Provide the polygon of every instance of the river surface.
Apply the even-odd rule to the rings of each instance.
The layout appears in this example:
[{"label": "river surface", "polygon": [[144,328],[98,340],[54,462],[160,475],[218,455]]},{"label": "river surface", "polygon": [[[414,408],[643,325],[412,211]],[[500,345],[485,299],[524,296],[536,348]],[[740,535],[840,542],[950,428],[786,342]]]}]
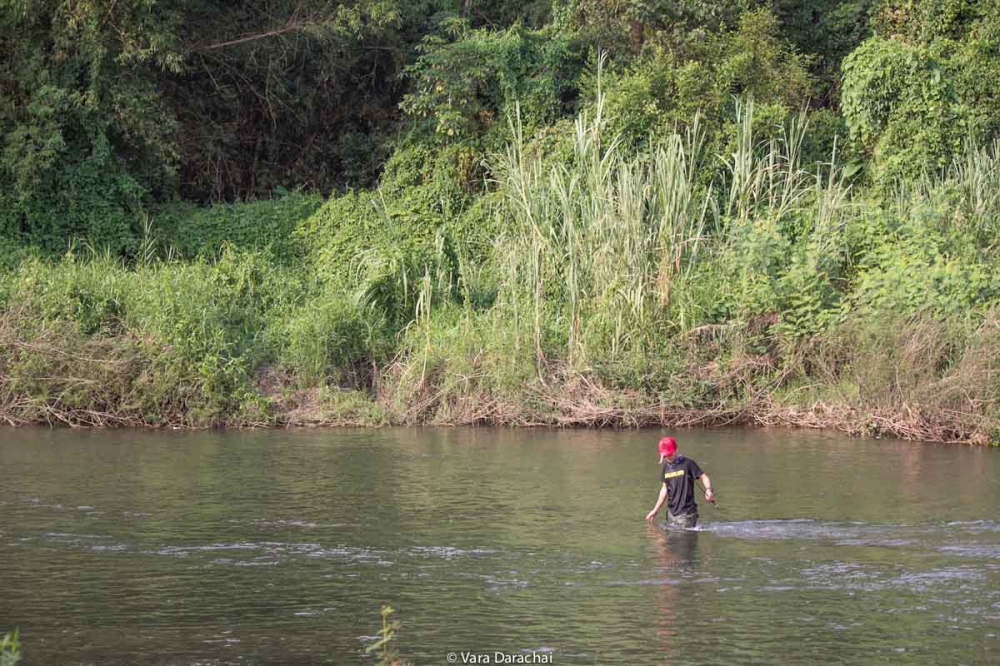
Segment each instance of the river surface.
[{"label": "river surface", "polygon": [[701,503],[701,523],[695,532],[669,532],[643,521],[659,490],[655,431],[623,432],[463,429],[410,429],[170,433],[0,429],[0,633],[20,626],[25,665],[96,664],[374,664],[365,651],[380,627],[380,605],[390,603],[401,626],[395,645],[416,666],[501,657],[556,664],[1000,664],[1000,450],[891,441],[861,441],[805,431],[681,431],[679,447],[711,476],[719,507]]}]

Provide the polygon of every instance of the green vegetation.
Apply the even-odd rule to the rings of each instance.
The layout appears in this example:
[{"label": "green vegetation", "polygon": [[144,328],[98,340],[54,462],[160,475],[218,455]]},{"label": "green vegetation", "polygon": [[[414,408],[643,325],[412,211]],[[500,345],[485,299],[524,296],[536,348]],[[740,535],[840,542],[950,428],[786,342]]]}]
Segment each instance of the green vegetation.
[{"label": "green vegetation", "polygon": [[165,426],[426,423],[606,425],[747,423],[835,427],[852,433],[985,443],[1000,439],[1000,332],[995,309],[1000,299],[1000,5],[994,0],[877,0],[752,2],[429,0],[425,2],[271,2],[262,10],[203,0],[195,3],[53,1],[11,4],[0,11],[0,102],[0,421]]},{"label": "green vegetation", "polygon": [[12,633],[5,634],[0,641],[0,666],[14,666],[21,661],[19,637],[19,633],[17,629]]},{"label": "green vegetation", "polygon": [[406,666],[407,662],[401,662],[393,641],[396,640],[401,624],[396,620],[389,620],[395,610],[388,604],[381,606],[382,627],[379,631],[379,639],[366,648],[366,654],[375,654],[378,658],[377,666]]}]

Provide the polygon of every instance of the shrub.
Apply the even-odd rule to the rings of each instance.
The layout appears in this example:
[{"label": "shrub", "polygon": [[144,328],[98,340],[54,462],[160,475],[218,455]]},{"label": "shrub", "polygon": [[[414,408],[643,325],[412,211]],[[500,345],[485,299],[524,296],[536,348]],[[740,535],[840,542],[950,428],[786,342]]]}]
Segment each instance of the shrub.
[{"label": "shrub", "polygon": [[161,235],[165,248],[186,259],[217,258],[227,245],[244,250],[267,250],[280,262],[289,263],[302,258],[306,249],[297,244],[293,231],[322,205],[322,199],[317,195],[294,193],[278,199],[236,204],[219,204],[207,207],[199,207],[188,204],[175,204],[157,209],[152,213],[154,227]]},{"label": "shrub", "polygon": [[4,312],[4,360],[9,400],[25,399],[24,408],[32,419],[49,420],[63,408],[73,413],[63,418],[149,424],[177,423],[201,425],[225,422],[257,421],[266,418],[266,406],[258,399],[253,383],[253,369],[273,359],[276,352],[267,333],[269,320],[289,311],[303,288],[293,276],[276,268],[261,254],[240,254],[230,249],[215,263],[159,263],[130,272],[108,255],[85,261],[71,255],[55,266],[36,261],[26,263],[8,287],[8,305]]},{"label": "shrub", "polygon": [[969,3],[964,0],[921,0],[905,4],[886,2],[877,24],[877,33],[851,53],[843,62],[842,110],[853,140],[870,160],[870,171],[874,181],[887,188],[897,179],[915,180],[927,171],[943,171],[960,152],[967,138],[979,143],[991,140],[1000,129],[1000,118],[995,101],[1000,91],[1000,66],[996,57],[1000,46],[1000,25],[997,2]]},{"label": "shrub", "polygon": [[361,380],[371,375],[373,362],[380,361],[387,355],[391,340],[384,314],[372,307],[367,307],[346,293],[328,291],[309,299],[290,313],[281,325],[284,340],[278,358],[281,363],[292,371],[297,381],[304,385],[346,385],[360,387],[367,383]]}]

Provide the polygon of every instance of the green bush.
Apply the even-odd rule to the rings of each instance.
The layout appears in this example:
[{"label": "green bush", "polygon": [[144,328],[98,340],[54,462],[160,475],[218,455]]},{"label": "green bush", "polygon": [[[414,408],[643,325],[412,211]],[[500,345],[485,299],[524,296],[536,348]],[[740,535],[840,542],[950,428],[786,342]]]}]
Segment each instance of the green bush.
[{"label": "green bush", "polygon": [[199,207],[188,204],[175,204],[154,209],[152,213],[153,225],[167,251],[174,251],[179,258],[194,259],[202,257],[214,258],[220,256],[227,245],[244,250],[266,250],[284,264],[302,259],[306,249],[297,244],[294,234],[295,228],[322,206],[322,199],[316,195],[293,193],[277,199],[237,204],[219,204],[207,207]]},{"label": "green bush", "polygon": [[[13,183],[5,177],[4,170],[0,167],[0,234],[18,237],[21,243],[38,248],[44,255],[57,256],[67,251],[70,245],[81,242],[103,251],[109,251],[118,256],[129,256],[135,252],[139,231],[140,212],[147,191],[115,161],[106,142],[99,139],[91,152],[81,158],[78,163],[53,165],[32,178],[29,185]],[[8,144],[6,159],[15,161],[27,159]],[[16,140],[17,136],[9,136],[9,142]]]},{"label": "green bush", "polygon": [[376,309],[360,304],[345,292],[325,292],[308,300],[290,313],[281,324],[284,340],[277,360],[292,371],[297,381],[306,386],[335,384],[340,385],[365,386],[359,378],[371,376],[371,364],[386,357],[391,341],[391,333],[388,329],[384,315]]},{"label": "green bush", "polygon": [[518,104],[528,127],[537,128],[553,122],[566,112],[564,99],[572,96],[582,54],[574,46],[571,34],[551,26],[537,30],[515,26],[505,30],[471,30],[465,20],[449,16],[439,26],[440,33],[426,36],[419,49],[420,57],[406,71],[413,85],[400,106],[412,117],[417,119],[442,140],[448,142],[479,137],[497,126],[502,134],[506,128],[506,118],[513,114]]},{"label": "green bush", "polygon": [[867,313],[894,313],[904,315],[922,314],[942,318],[980,317],[1000,296],[1000,276],[993,262],[985,262],[956,251],[955,244],[939,229],[918,218],[905,220],[895,231],[883,230],[882,236],[877,236],[873,247],[863,252],[859,258],[849,300],[844,304],[851,309]]},{"label": "green bush", "polygon": [[[240,420],[247,409],[258,412],[264,408],[256,396],[253,370],[275,358],[276,350],[268,334],[268,322],[290,311],[302,292],[301,282],[269,262],[265,256],[226,251],[217,263],[160,263],[131,271],[109,256],[85,260],[70,256],[55,266],[36,261],[26,263],[9,287],[7,343],[20,351],[9,359],[8,374],[20,378],[19,390],[36,400],[46,400],[59,390],[61,404],[82,410],[90,399],[107,411],[146,423],[177,422],[201,424]],[[43,348],[17,347],[16,342],[50,339],[53,350],[65,350],[50,356]],[[100,365],[103,354],[121,359],[107,368]],[[73,391],[58,387],[68,381]],[[80,352],[91,348],[104,351]]]},{"label": "green bush", "polygon": [[[783,40],[777,18],[767,8],[744,13],[735,29],[721,31],[680,51],[675,48],[651,46],[624,73],[605,82],[607,89],[606,112],[610,134],[621,137],[628,146],[648,146],[687,126],[699,114],[703,129],[708,130],[709,153],[727,151],[724,138],[719,141],[716,136],[732,114],[734,96],[753,98],[758,104],[757,121],[769,124],[784,121],[790,112],[797,112],[807,104],[812,88],[812,81],[806,68],[807,60]],[[774,107],[773,118],[762,112],[765,107]]]},{"label": "green bush", "polygon": [[398,329],[413,318],[421,279],[428,273],[434,276],[438,297],[452,299],[461,269],[461,256],[483,257],[495,236],[497,219],[491,197],[474,197],[473,193],[478,187],[470,174],[480,168],[470,161],[469,149],[460,145],[437,149],[416,143],[398,150],[387,165],[382,187],[374,192],[349,193],[333,197],[299,226],[295,234],[298,244],[309,249],[308,264],[319,278],[341,290],[360,294],[362,300],[377,307]]},{"label": "green bush", "polygon": [[14,271],[22,261],[33,255],[32,250],[26,246],[23,242],[11,237],[7,237],[0,235],[0,274]]},{"label": "green bush", "polygon": [[915,180],[927,171],[943,171],[960,152],[965,141],[988,142],[1000,129],[1000,113],[995,102],[1000,92],[1000,24],[997,1],[970,3],[965,0],[922,0],[904,3],[887,2],[877,23],[877,33],[844,59],[842,109],[853,140],[870,160],[871,177],[884,187],[898,179]]}]

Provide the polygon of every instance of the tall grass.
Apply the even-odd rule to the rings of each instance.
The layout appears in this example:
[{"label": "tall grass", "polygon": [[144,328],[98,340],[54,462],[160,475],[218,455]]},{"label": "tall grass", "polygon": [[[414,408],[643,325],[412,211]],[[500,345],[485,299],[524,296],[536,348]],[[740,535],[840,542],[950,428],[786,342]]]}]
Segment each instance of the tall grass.
[{"label": "tall grass", "polygon": [[599,96],[594,114],[582,114],[576,121],[570,163],[548,166],[540,159],[528,157],[519,120],[512,127],[515,139],[494,166],[507,197],[509,217],[498,249],[503,270],[501,293],[503,302],[518,320],[520,304],[530,304],[535,353],[539,362],[545,361],[543,319],[551,316],[562,323],[558,339],[565,342],[566,359],[579,368],[604,355],[612,361],[644,342],[643,336],[655,322],[663,322],[675,280],[691,268],[704,238],[707,208],[712,193],[699,191],[697,183],[703,136],[697,122],[684,136],[674,134],[648,153],[632,157],[624,153],[615,139],[604,143],[603,97]]},{"label": "tall grass", "polygon": [[970,142],[966,144],[964,152],[952,165],[948,173],[948,178],[955,183],[960,192],[966,215],[963,231],[971,234],[983,245],[990,256],[995,256],[1000,244],[1000,138],[996,138],[989,146],[976,146]]},{"label": "tall grass", "polygon": [[758,143],[753,131],[754,101],[737,99],[735,116],[737,133],[734,152],[724,159],[729,180],[725,211],[725,216],[732,224],[743,225],[765,212],[777,218],[784,217],[806,197],[811,187],[809,174],[800,166],[802,146],[807,127],[805,112],[789,120],[777,136],[770,136]]},{"label": "tall grass", "polygon": [[[572,158],[565,164],[550,165],[527,150],[519,122],[512,122],[513,140],[494,167],[507,198],[509,219],[499,249],[502,277],[501,302],[518,322],[526,309],[531,311],[533,342],[539,368],[544,366],[546,343],[578,369],[630,357],[649,362],[642,350],[661,351],[659,340],[714,321],[712,313],[730,301],[737,306],[728,316],[745,312],[762,315],[781,307],[784,291],[802,286],[778,283],[788,266],[798,261],[799,270],[828,281],[839,273],[850,188],[834,153],[826,170],[808,172],[799,163],[807,124],[804,114],[792,119],[777,135],[758,142],[754,136],[753,102],[737,102],[735,152],[722,160],[726,168],[720,193],[715,186],[701,186],[704,136],[696,117],[685,134],[674,133],[639,155],[626,155],[617,139],[605,140],[600,92],[594,113],[581,115],[574,126]],[[789,251],[793,241],[802,245],[798,253]]]}]

